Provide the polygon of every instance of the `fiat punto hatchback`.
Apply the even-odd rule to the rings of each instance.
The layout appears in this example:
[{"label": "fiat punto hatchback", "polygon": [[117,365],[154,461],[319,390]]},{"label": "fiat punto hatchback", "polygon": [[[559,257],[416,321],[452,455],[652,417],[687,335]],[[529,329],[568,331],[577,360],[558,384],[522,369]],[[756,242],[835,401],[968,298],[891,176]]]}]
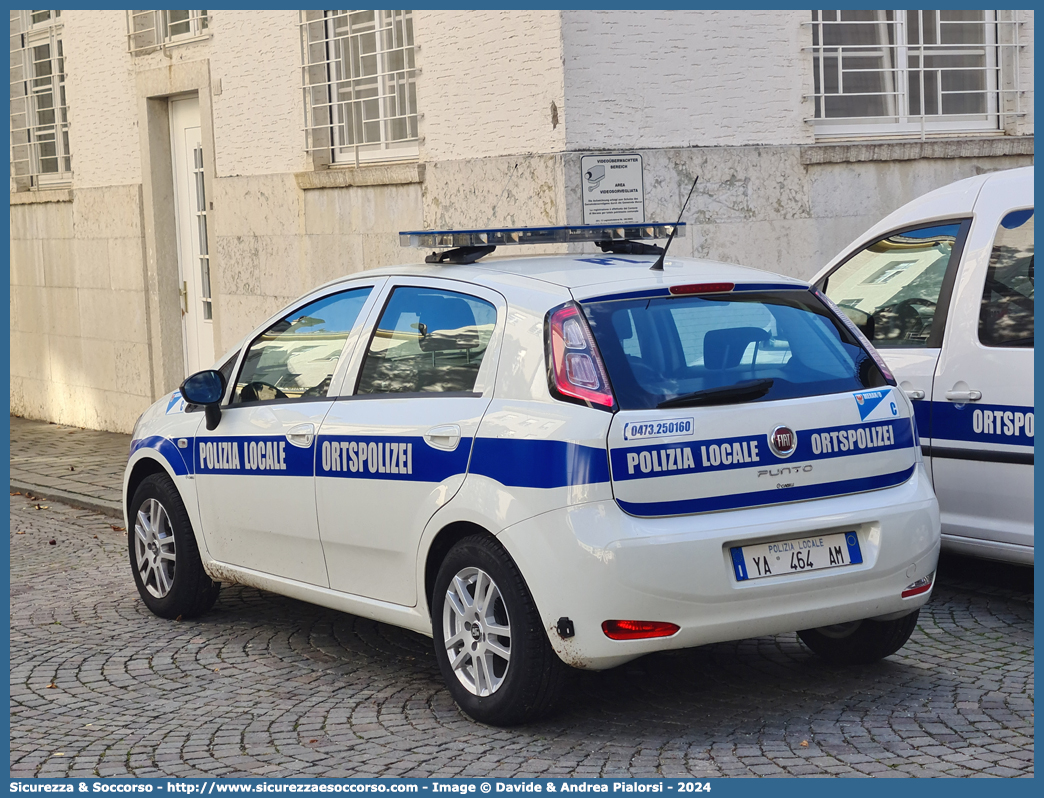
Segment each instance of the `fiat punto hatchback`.
[{"label": "fiat punto hatchback", "polygon": [[[266,321],[211,371],[199,372],[144,413],[134,431],[124,490],[133,576],[145,604],[161,618],[195,617],[213,606],[220,581],[249,585],[430,635],[448,688],[464,712],[481,721],[512,725],[545,713],[562,689],[568,668],[606,669],[650,652],[793,631],[816,653],[835,663],[869,662],[893,654],[907,641],[932,588],[940,541],[938,506],[923,464],[910,402],[855,325],[806,282],[730,265],[663,256],[638,238],[665,237],[676,225],[629,228],[563,228],[402,234],[406,243],[457,248],[427,257],[430,264],[368,271],[325,285]],[[603,254],[479,260],[498,244],[585,240],[600,242]]]}]

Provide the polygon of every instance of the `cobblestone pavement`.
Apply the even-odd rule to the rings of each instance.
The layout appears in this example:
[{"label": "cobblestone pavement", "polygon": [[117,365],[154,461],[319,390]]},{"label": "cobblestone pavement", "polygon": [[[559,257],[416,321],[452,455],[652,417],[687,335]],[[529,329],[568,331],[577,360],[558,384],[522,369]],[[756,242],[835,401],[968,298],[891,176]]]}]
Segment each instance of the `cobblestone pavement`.
[{"label": "cobblestone pavement", "polygon": [[98,510],[122,517],[121,505],[122,481],[129,451],[130,435],[82,429],[10,416],[11,459],[10,459],[12,490],[30,490],[39,495]]},{"label": "cobblestone pavement", "polygon": [[478,725],[459,713],[441,682],[429,641],[419,635],[248,588],[225,588],[214,610],[195,622],[168,622],[150,615],[136,595],[127,565],[126,538],[111,517],[15,495],[11,497],[11,776],[676,776],[842,775],[901,776],[1033,775],[1033,571],[954,560],[945,562],[942,577],[911,641],[898,655],[875,665],[834,672],[815,658],[790,634],[650,656],[612,671],[578,674],[557,716],[527,727],[507,731]]}]

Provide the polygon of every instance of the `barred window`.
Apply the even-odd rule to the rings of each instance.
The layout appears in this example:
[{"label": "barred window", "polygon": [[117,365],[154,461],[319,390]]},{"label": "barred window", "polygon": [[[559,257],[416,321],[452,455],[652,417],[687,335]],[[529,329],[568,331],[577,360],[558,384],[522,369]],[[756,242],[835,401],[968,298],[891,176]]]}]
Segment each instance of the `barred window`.
[{"label": "barred window", "polygon": [[815,130],[821,136],[931,134],[999,131],[1005,127],[1005,121],[1021,115],[1018,59],[1019,12],[970,10],[942,11],[893,11],[825,10],[811,12],[814,82]]},{"label": "barred window", "polygon": [[209,10],[135,10],[127,12],[128,26],[128,48],[132,55],[142,54],[169,46],[198,40],[211,36]]},{"label": "barred window", "polygon": [[412,10],[353,11],[306,11],[301,14],[303,61],[302,71],[308,150],[335,163],[356,163],[417,158],[418,126],[415,61]]},{"label": "barred window", "polygon": [[39,189],[69,184],[72,177],[62,35],[61,11],[39,10],[12,10],[10,14],[11,32],[11,174],[14,190]]}]

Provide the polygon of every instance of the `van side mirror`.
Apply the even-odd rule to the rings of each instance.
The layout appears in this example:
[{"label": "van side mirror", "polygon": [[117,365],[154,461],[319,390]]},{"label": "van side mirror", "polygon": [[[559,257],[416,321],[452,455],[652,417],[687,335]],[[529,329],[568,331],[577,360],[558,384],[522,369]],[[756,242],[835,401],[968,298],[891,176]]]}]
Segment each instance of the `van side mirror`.
[{"label": "van side mirror", "polygon": [[188,403],[203,406],[205,412],[207,429],[212,430],[217,427],[221,417],[220,402],[224,394],[226,383],[225,376],[218,370],[205,370],[194,374],[185,379],[180,388],[180,392]]}]

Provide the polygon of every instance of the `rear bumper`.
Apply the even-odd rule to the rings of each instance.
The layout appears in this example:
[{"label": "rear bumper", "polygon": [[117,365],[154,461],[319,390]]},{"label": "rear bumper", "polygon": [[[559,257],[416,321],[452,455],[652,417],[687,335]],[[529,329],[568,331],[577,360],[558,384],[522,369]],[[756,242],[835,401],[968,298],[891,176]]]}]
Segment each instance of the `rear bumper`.
[{"label": "rear bumper", "polygon": [[[927,602],[930,592],[903,600],[901,590],[936,569],[940,543],[939,507],[922,466],[908,482],[893,488],[849,496],[745,510],[668,518],[639,519],[623,513],[614,502],[596,502],[543,514],[503,530],[499,537],[525,576],[555,650],[567,664],[596,670],[611,667],[652,651],[682,648],[912,611]],[[759,580],[737,581],[729,556],[730,547],[853,529],[858,532],[864,563],[832,569],[781,575]],[[667,621],[682,627],[673,637],[630,641],[610,641],[600,628],[609,619]],[[572,619],[576,636],[563,640],[555,630],[559,617]]]}]

